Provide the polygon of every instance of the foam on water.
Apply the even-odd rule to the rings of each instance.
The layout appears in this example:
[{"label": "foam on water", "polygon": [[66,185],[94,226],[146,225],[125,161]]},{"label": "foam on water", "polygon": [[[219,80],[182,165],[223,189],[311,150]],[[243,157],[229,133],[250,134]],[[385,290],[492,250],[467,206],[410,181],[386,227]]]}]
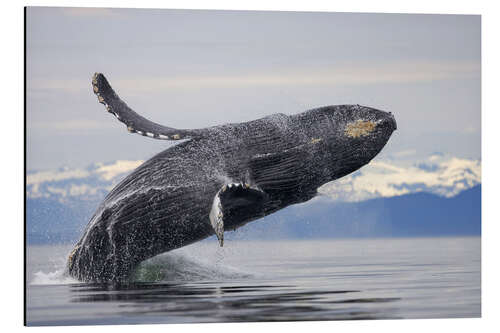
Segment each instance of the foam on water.
[{"label": "foam on water", "polygon": [[79,281],[69,276],[65,271],[65,269],[59,269],[52,272],[45,273],[47,272],[39,271],[34,273],[34,277],[30,284],[31,285],[55,285],[66,284],[79,283]]}]

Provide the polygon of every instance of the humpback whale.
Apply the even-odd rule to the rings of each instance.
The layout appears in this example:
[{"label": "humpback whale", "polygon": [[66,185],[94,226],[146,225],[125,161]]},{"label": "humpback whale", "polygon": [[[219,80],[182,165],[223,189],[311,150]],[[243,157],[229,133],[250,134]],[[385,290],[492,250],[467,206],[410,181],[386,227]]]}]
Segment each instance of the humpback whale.
[{"label": "humpback whale", "polygon": [[232,230],[291,205],[308,201],[316,195],[318,187],[353,172],[369,162],[381,151],[396,127],[396,121],[391,113],[360,105],[339,105],[320,107],[296,115],[275,114],[256,120],[198,129],[178,129],[161,125],[145,118],[134,111],[116,94],[103,74],[97,73],[92,77],[92,88],[100,103],[121,122],[125,124],[129,132],[159,140],[182,140],[178,144],[170,147],[146,161],[113,188],[98,207],[68,258],[67,265],[68,274],[81,281],[114,282],[126,281],[133,270],[140,262],[157,255],[195,242],[215,234],[222,247],[225,231]]}]

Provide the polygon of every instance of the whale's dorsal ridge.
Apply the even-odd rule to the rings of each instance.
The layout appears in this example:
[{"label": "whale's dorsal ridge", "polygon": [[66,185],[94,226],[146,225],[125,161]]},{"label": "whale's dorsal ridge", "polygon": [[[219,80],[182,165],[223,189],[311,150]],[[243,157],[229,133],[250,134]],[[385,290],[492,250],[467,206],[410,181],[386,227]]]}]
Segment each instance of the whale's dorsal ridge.
[{"label": "whale's dorsal ridge", "polygon": [[115,116],[118,120],[126,125],[129,132],[157,139],[168,140],[174,140],[198,138],[202,136],[200,130],[181,129],[177,129],[158,124],[143,117],[131,109],[115,92],[103,74],[99,73],[95,73],[92,79],[92,84],[93,90],[101,104],[105,105],[107,111]]}]

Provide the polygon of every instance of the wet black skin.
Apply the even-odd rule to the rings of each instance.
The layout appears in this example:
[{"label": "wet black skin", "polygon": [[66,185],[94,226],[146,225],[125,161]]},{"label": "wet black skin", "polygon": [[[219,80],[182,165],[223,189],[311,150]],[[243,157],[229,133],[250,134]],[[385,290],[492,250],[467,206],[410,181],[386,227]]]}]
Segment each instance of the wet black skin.
[{"label": "wet black skin", "polygon": [[[141,165],[111,191],[97,209],[68,262],[68,271],[71,276],[83,281],[116,282],[126,280],[133,269],[142,261],[164,252],[179,248],[213,235],[214,231],[209,220],[209,215],[215,195],[225,185],[231,183],[248,183],[252,189],[239,189],[230,193],[231,198],[224,199],[224,230],[228,231],[293,204],[308,201],[316,195],[318,187],[348,174],[362,167],[378,154],[396,128],[396,123],[392,114],[371,108],[355,105],[341,105],[324,107],[289,116],[278,114],[245,123],[231,124],[196,130],[190,139],[163,151]],[[374,128],[368,134],[351,137],[346,131],[348,125],[360,120],[373,122]],[[189,129],[182,133],[189,135]]]}]

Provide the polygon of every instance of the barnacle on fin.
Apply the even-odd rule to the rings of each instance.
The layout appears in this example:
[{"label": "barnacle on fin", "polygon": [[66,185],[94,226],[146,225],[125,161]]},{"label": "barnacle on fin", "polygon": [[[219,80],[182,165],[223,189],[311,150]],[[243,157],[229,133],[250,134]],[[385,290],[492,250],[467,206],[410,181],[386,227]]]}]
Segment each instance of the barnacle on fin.
[{"label": "barnacle on fin", "polygon": [[97,97],[99,102],[105,106],[107,111],[113,114],[116,118],[127,126],[127,128],[132,125],[134,132],[145,136],[158,139],[169,140],[191,139],[200,136],[201,131],[184,129],[180,130],[155,123],[143,117],[132,110],[125,102],[121,100],[112,88],[106,78],[100,73],[95,73],[92,77],[92,87],[93,91]]}]

